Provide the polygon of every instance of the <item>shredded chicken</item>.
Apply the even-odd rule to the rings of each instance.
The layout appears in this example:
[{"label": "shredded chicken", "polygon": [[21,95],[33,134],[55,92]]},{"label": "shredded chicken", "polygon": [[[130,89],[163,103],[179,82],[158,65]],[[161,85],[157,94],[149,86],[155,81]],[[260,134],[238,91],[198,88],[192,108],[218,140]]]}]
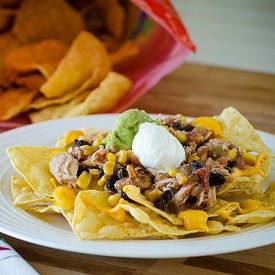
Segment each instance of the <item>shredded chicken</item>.
[{"label": "shredded chicken", "polygon": [[62,152],[54,156],[51,160],[49,164],[51,174],[52,174],[57,181],[57,182],[62,183],[68,184],[70,186],[76,187],[75,186],[77,180],[78,162],[76,158],[75,158],[70,154],[66,152]]}]

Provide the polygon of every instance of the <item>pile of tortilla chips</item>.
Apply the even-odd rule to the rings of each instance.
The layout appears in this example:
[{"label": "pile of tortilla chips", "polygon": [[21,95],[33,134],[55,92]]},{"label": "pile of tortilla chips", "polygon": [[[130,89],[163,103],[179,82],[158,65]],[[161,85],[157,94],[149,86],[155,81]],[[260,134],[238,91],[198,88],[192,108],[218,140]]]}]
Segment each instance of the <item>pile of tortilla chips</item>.
[{"label": "pile of tortilla chips", "polygon": [[[269,148],[263,143],[255,130],[247,120],[237,111],[232,107],[224,110],[220,115],[214,118],[222,124],[222,139],[233,142],[249,151],[265,153],[260,168],[262,172],[247,176],[236,176],[233,182],[221,189],[217,196],[218,200],[211,208],[204,210],[192,210],[183,211],[179,215],[167,213],[155,207],[153,203],[142,194],[140,188],[132,185],[126,185],[123,190],[131,200],[130,202],[121,198],[116,206],[110,206],[108,199],[111,195],[97,184],[97,176],[91,178],[90,185],[85,189],[70,189],[57,183],[50,172],[49,163],[52,157],[60,152],[68,151],[62,144],[64,137],[59,138],[55,147],[39,146],[20,146],[10,147],[7,151],[13,166],[22,177],[13,176],[11,180],[11,189],[15,207],[20,207],[29,212],[41,213],[41,215],[52,212],[61,214],[66,218],[76,236],[80,239],[114,239],[151,237],[158,238],[180,238],[186,235],[197,233],[204,234],[218,234],[225,231],[234,232],[241,230],[244,226],[266,222],[275,218],[275,182],[271,184],[265,192],[261,191],[260,185],[268,173],[273,155]],[[191,219],[193,226],[189,224]],[[84,132],[89,130],[84,128]]]},{"label": "pile of tortilla chips", "polygon": [[132,85],[131,80],[125,76],[112,71],[130,57],[138,54],[139,50],[133,41],[129,39],[131,29],[138,15],[138,10],[129,2],[122,3],[117,0],[85,0],[81,1],[67,0],[13,0],[13,1],[0,1],[0,99],[1,103],[0,120],[8,120],[22,113],[26,113],[32,122],[36,122],[55,118],[107,112],[113,108],[130,89]]}]

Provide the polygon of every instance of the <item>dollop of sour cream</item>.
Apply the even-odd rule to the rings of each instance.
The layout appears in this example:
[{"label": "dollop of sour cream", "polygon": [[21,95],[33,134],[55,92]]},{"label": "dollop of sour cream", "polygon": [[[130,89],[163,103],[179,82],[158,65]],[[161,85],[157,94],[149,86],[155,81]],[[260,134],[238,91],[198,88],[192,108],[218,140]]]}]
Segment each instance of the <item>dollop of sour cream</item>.
[{"label": "dollop of sour cream", "polygon": [[154,123],[145,122],[140,125],[138,131],[133,140],[132,146],[132,150],[135,155],[139,158],[140,163],[152,173],[154,174],[159,173],[167,173],[170,169],[178,167],[185,159],[185,152],[183,147],[176,137],[173,136],[168,130],[161,126],[159,126]]}]

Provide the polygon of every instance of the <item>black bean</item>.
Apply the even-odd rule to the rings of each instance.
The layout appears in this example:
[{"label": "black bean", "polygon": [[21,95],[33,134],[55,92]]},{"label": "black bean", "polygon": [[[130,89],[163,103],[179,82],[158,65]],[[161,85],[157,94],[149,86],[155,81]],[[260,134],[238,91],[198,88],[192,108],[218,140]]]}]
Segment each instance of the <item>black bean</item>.
[{"label": "black bean", "polygon": [[224,176],[222,174],[215,172],[210,172],[209,180],[209,184],[215,186],[219,186],[223,184],[226,180]]},{"label": "black bean", "polygon": [[89,172],[89,169],[92,167],[88,166],[79,166],[78,169],[77,173],[77,177],[79,177],[83,171]]},{"label": "black bean", "polygon": [[168,189],[166,190],[155,199],[154,203],[155,207],[159,208],[160,209],[164,210],[168,202],[172,199],[174,194],[173,193],[171,189]]},{"label": "black bean", "polygon": [[230,173],[232,173],[232,168],[228,166],[223,167]]},{"label": "black bean", "polygon": [[179,210],[178,205],[174,200],[170,200],[170,202],[169,200],[165,208],[165,212],[172,214],[174,214],[178,213]]},{"label": "black bean", "polygon": [[194,126],[190,124],[186,124],[183,128],[184,131],[187,132],[191,132],[195,127]]},{"label": "black bean", "polygon": [[171,126],[173,128],[176,130],[178,130],[183,131],[184,129],[184,127],[180,122],[176,121],[172,123]]},{"label": "black bean", "polygon": [[115,188],[115,184],[118,179],[116,176],[108,176],[106,183],[106,189],[109,191],[113,192],[117,192],[117,189]]},{"label": "black bean", "polygon": [[100,179],[103,175],[104,177],[104,172],[103,168],[100,168],[98,172],[98,176]]},{"label": "black bean", "polygon": [[122,198],[130,202],[132,202],[132,201],[124,191],[120,190],[118,190],[118,192],[121,196]]},{"label": "black bean", "polygon": [[237,161],[235,160],[229,160],[227,164],[228,167],[232,168],[236,166],[237,165]]},{"label": "black bean", "polygon": [[197,197],[195,196],[189,195],[188,199],[185,201],[184,206],[189,208],[190,207],[194,204],[196,203],[197,199]]},{"label": "black bean", "polygon": [[118,168],[116,173],[118,178],[118,179],[122,179],[128,177],[129,175],[125,167],[121,167],[119,168]]},{"label": "black bean", "polygon": [[85,145],[89,145],[89,143],[85,140],[77,140],[77,138],[74,142],[74,147],[79,147]]},{"label": "black bean", "polygon": [[197,170],[198,169],[203,168],[203,164],[199,161],[197,160],[193,160],[189,163],[192,170],[193,171]]}]

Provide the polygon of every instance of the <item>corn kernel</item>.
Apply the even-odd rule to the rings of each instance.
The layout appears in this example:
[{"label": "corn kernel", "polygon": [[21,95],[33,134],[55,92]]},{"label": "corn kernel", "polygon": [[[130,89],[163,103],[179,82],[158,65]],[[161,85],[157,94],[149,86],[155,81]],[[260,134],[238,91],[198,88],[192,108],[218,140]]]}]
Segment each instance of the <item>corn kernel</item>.
[{"label": "corn kernel", "polygon": [[89,173],[85,171],[84,170],[78,178],[77,181],[77,185],[82,189],[86,189],[89,185],[92,178],[92,175]]},{"label": "corn kernel", "polygon": [[120,150],[117,154],[116,152],[117,161],[116,159],[117,163],[122,164],[126,163],[127,161],[127,151],[125,150]]},{"label": "corn kernel", "polygon": [[242,157],[247,165],[254,166],[256,162],[256,156],[249,153],[244,153],[242,156]]},{"label": "corn kernel", "polygon": [[104,164],[103,168],[104,174],[107,175],[113,175],[114,171],[114,168],[116,163],[112,161],[108,161]]},{"label": "corn kernel", "polygon": [[161,125],[161,126],[168,130],[169,128],[169,126],[164,124]]},{"label": "corn kernel", "polygon": [[237,155],[237,152],[234,150],[228,150],[227,153],[230,157],[231,159],[235,159]]},{"label": "corn kernel", "polygon": [[110,152],[108,154],[107,152],[106,158],[109,162],[110,161],[116,162],[116,155]]},{"label": "corn kernel", "polygon": [[186,184],[188,180],[188,177],[183,173],[177,173],[176,176],[176,178],[179,184],[182,185]]},{"label": "corn kernel", "polygon": [[84,145],[79,147],[83,152],[84,154],[84,156],[88,156],[93,154],[95,152],[95,148],[92,146],[87,145]]},{"label": "corn kernel", "polygon": [[92,168],[90,170],[89,168],[89,173],[93,176],[98,176],[98,169]]},{"label": "corn kernel", "polygon": [[193,153],[188,159],[189,164],[192,160],[200,160],[200,159],[197,155],[196,153]]},{"label": "corn kernel", "polygon": [[174,177],[179,171],[176,169],[171,169],[168,171],[168,175],[171,177]]},{"label": "corn kernel", "polygon": [[93,143],[92,145],[96,147],[98,147],[102,144],[103,138],[102,136],[99,136]]},{"label": "corn kernel", "polygon": [[174,134],[177,139],[182,143],[186,142],[188,138],[186,133],[180,132],[182,131],[177,130]]},{"label": "corn kernel", "polygon": [[108,197],[108,203],[110,207],[115,207],[118,203],[121,198],[121,196],[118,192],[117,194],[111,195]]},{"label": "corn kernel", "polygon": [[153,202],[154,201],[155,201],[158,196],[162,193],[162,191],[158,189],[153,189],[155,190],[150,191],[148,195],[148,199]]},{"label": "corn kernel", "polygon": [[107,181],[108,176],[106,175],[102,176],[98,181],[98,183],[97,181],[98,186],[103,186]]}]

